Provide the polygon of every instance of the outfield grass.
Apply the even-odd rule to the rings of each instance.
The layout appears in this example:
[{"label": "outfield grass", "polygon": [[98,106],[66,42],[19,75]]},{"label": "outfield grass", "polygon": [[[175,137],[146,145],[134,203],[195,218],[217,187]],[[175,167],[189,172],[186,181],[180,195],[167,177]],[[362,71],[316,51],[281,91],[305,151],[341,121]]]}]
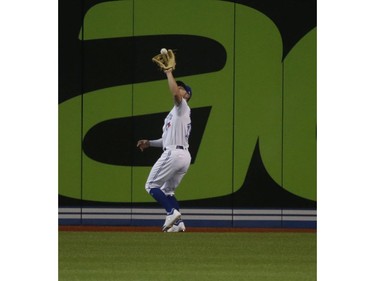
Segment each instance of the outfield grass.
[{"label": "outfield grass", "polygon": [[125,232],[67,232],[59,231],[59,281],[96,281],[115,281],[119,280],[144,281],[167,281],[172,280],[185,281],[242,281],[261,280],[292,281],[317,280],[316,269],[316,233],[187,233]]}]

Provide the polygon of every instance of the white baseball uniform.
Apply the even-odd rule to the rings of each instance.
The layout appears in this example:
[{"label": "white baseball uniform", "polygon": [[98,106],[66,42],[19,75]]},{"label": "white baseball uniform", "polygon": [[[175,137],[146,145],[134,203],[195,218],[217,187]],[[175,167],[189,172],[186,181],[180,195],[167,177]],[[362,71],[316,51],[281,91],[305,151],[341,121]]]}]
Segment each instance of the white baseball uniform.
[{"label": "white baseball uniform", "polygon": [[189,145],[188,141],[191,129],[191,120],[190,115],[191,111],[185,99],[183,99],[179,105],[175,105],[166,118],[164,122],[162,138],[157,140],[150,140],[150,146],[155,147],[162,147],[164,151],[152,168],[148,177],[145,187],[148,193],[153,188],[159,188],[167,195],[173,195],[177,187],[186,173],[190,165],[191,160],[191,156],[188,149]]}]

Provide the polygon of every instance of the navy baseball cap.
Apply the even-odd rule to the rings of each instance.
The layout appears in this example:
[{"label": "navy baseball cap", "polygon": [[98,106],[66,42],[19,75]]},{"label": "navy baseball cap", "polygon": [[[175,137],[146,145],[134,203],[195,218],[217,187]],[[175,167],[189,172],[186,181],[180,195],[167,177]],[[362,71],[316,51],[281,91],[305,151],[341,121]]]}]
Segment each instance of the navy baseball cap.
[{"label": "navy baseball cap", "polygon": [[176,81],[177,85],[183,87],[190,96],[191,99],[192,96],[192,91],[191,87],[185,84],[184,82],[180,81]]}]

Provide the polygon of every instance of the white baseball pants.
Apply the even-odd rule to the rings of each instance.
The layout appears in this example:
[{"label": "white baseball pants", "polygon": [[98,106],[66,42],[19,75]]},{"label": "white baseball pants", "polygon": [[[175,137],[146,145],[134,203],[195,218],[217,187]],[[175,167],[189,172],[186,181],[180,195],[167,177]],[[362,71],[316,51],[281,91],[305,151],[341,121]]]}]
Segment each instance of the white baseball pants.
[{"label": "white baseball pants", "polygon": [[155,188],[159,188],[167,195],[173,195],[176,189],[180,183],[183,177],[186,173],[190,165],[191,159],[191,155],[187,149],[166,149],[161,156],[154,165],[151,170],[145,185],[146,191],[150,193],[150,189]]}]

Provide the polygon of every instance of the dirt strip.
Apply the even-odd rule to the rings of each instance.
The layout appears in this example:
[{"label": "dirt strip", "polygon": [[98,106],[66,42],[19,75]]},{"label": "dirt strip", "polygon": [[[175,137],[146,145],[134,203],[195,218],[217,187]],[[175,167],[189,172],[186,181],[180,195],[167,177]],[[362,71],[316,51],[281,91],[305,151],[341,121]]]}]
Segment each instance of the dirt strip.
[{"label": "dirt strip", "polygon": [[[295,232],[312,233],[316,233],[316,229],[311,229],[289,228],[240,228],[208,227],[189,227],[186,232]],[[161,227],[151,227],[129,226],[59,226],[59,231],[94,231],[98,232],[102,231],[113,232],[161,232]]]}]

